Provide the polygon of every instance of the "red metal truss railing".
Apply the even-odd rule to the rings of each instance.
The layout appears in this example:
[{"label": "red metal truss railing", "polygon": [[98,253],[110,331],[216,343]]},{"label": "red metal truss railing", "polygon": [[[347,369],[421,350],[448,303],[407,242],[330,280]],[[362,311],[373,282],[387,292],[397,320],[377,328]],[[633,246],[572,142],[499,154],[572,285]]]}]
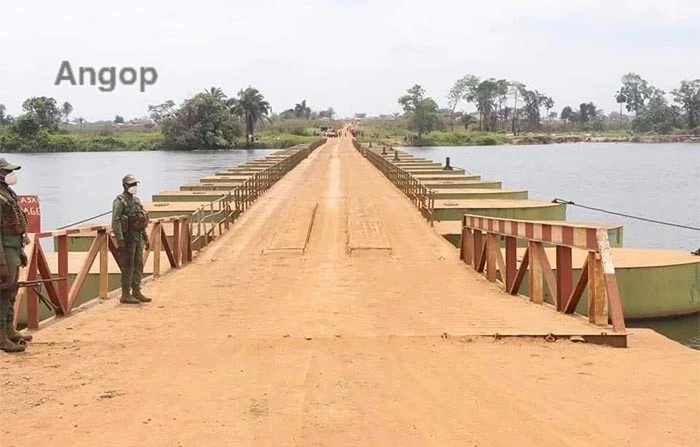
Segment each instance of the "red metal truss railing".
[{"label": "red metal truss railing", "polygon": [[[480,272],[484,272],[489,281],[496,282],[498,271],[506,291],[513,295],[517,295],[525,275],[529,270],[529,299],[536,303],[543,303],[545,283],[557,311],[569,314],[574,313],[584,291],[588,287],[588,320],[597,325],[606,325],[610,321],[615,332],[625,331],[625,325],[623,312],[607,230],[600,227],[560,223],[536,222],[494,218],[472,215],[463,215],[460,259]],[[588,253],[577,282],[573,284],[572,249],[585,249]],[[544,244],[556,246],[556,271],[551,266],[545,251]],[[521,263],[517,265],[517,239],[524,239],[528,241]],[[499,237],[505,237],[505,259],[503,254]]]},{"label": "red metal truss railing", "polygon": [[[114,239],[110,234],[111,228],[108,224],[59,231],[30,234],[30,242],[25,249],[28,259],[28,267],[20,269],[19,281],[30,281],[38,279],[49,280],[56,276],[62,280],[44,283],[46,295],[56,309],[55,314],[60,317],[69,315],[92,267],[99,256],[99,298],[106,298],[109,291],[109,270],[108,265],[110,253],[119,266],[119,258]],[[165,253],[172,268],[177,268],[192,261],[192,248],[189,221],[188,217],[172,217],[151,220],[148,232],[150,247],[144,254],[144,264],[148,261],[149,255],[153,252],[153,275],[157,278],[161,273],[161,253]],[[93,241],[72,282],[68,283],[69,269],[69,250],[68,237],[72,235],[93,236]],[[27,317],[27,327],[32,328],[39,328],[38,297],[32,288],[20,288],[15,303],[15,325],[22,305],[26,299]],[[57,266],[53,272],[39,240],[45,238],[55,238],[57,245]],[[163,224],[173,225],[172,243],[168,239]]]}]

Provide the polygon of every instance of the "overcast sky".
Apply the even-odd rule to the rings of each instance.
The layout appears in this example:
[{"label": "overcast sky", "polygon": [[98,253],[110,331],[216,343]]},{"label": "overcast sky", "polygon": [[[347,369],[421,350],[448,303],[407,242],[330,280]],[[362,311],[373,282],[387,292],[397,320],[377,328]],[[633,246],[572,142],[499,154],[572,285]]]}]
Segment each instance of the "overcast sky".
[{"label": "overcast sky", "polygon": [[[554,98],[556,110],[590,100],[607,112],[617,109],[613,97],[623,73],[637,72],[654,85],[670,92],[681,80],[700,78],[700,0],[564,0],[496,0],[475,2],[464,0],[252,0],[244,2],[233,0],[108,0],[36,0],[32,1],[4,1],[0,11],[0,100],[14,116],[20,113],[22,100],[30,96],[48,95],[74,104],[74,115],[91,120],[112,119],[116,113],[129,118],[147,115],[147,106],[171,99],[178,102],[211,86],[219,86],[230,96],[250,84],[261,91],[277,113],[304,99],[314,110],[333,106],[341,117],[362,111],[371,115],[400,111],[397,98],[415,83],[425,86],[427,93],[444,106],[446,93],[456,79],[466,74],[517,80]],[[73,67],[156,67],[160,78],[142,94],[136,86],[118,85],[112,93],[100,92],[96,86],[53,86],[62,60],[68,60]]]}]

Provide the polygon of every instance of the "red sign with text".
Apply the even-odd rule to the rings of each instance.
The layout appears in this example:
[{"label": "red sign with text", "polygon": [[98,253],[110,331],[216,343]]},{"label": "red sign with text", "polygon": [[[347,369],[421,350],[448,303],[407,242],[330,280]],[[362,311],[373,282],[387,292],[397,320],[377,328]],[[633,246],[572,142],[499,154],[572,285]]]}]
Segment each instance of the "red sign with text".
[{"label": "red sign with text", "polygon": [[20,195],[18,196],[20,208],[26,213],[28,220],[28,224],[27,233],[41,233],[41,219],[39,199],[37,195]]}]

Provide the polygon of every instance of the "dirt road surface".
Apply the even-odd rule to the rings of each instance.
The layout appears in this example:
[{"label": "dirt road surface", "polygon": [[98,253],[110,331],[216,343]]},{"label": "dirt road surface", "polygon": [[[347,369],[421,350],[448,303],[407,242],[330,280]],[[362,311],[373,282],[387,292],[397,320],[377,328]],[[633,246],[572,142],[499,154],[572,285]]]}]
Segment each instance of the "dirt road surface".
[{"label": "dirt road surface", "polygon": [[148,284],[145,290],[155,302],[131,308],[109,300],[38,332],[25,355],[0,355],[0,446],[592,446],[700,446],[700,355],[647,330],[633,330],[627,350],[561,341],[481,338],[479,334],[576,330],[582,322],[508,296],[460,263],[455,250],[439,237],[394,187],[353,149],[349,139],[332,139],[265,194],[223,237],[205,250],[192,264]]}]

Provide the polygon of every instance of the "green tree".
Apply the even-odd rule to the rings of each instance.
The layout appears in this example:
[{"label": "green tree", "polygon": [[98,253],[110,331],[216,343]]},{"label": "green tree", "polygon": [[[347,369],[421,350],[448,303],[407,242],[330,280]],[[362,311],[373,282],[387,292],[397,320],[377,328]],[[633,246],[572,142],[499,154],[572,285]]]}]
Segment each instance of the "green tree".
[{"label": "green tree", "polygon": [[322,118],[328,118],[332,120],[335,115],[335,111],[333,107],[328,107],[328,109],[327,110],[319,111],[318,115]]},{"label": "green tree", "polygon": [[569,106],[565,106],[562,110],[560,115],[560,119],[566,123],[570,123],[573,122],[572,117],[574,116],[574,112],[572,108]]},{"label": "green tree", "polygon": [[622,90],[618,90],[618,91],[615,96],[616,102],[620,105],[619,116],[619,129],[622,129],[622,110],[623,104],[627,104],[627,98],[623,92],[622,94]]},{"label": "green tree", "polygon": [[528,130],[536,130],[540,128],[541,124],[541,108],[551,109],[554,105],[554,101],[549,97],[536,90],[529,90],[522,86],[519,91],[523,101],[523,112],[527,120]]},{"label": "green tree", "polygon": [[653,96],[655,89],[654,87],[649,85],[648,82],[635,73],[628,73],[621,78],[622,86],[619,91],[619,94],[623,95],[626,99],[626,107],[629,112],[634,111],[636,116],[638,116],[645,106],[648,100]]},{"label": "green tree", "polygon": [[198,94],[184,102],[182,106],[161,121],[161,126],[165,139],[166,146],[175,149],[214,149],[230,147],[235,142],[235,137],[240,135],[240,130],[237,126],[227,104],[211,92],[206,92]]},{"label": "green tree", "polygon": [[454,132],[454,124],[455,110],[458,105],[464,98],[469,88],[468,79],[467,75],[457,80],[453,86],[450,90],[447,96],[448,102],[448,107],[450,111],[449,118],[450,123],[451,127],[451,131]]},{"label": "green tree", "polygon": [[525,84],[515,81],[511,81],[509,84],[509,90],[512,94],[514,98],[514,105],[512,115],[512,132],[515,136],[519,130],[518,97],[520,92],[526,87]]},{"label": "green tree", "polygon": [[42,126],[39,120],[35,114],[28,113],[17,118],[14,122],[12,127],[12,131],[21,138],[29,140],[34,139],[41,133]]},{"label": "green tree", "polygon": [[33,97],[24,101],[23,108],[26,112],[34,116],[41,129],[53,132],[57,130],[62,112],[58,107],[55,99],[50,97],[40,96],[42,97]]},{"label": "green tree", "polygon": [[6,114],[6,107],[4,104],[0,104],[0,125],[6,125],[11,123],[12,122],[12,118],[10,115]]},{"label": "green tree", "polygon": [[504,91],[507,92],[507,81],[504,86],[503,80],[499,81],[492,78],[482,81],[477,77],[473,75],[467,75],[461,79],[466,89],[463,99],[468,102],[474,103],[479,113],[480,128],[486,131],[495,130],[496,125],[498,105],[499,99]]},{"label": "green tree", "polygon": [[217,87],[212,87],[204,92],[207,93],[211,95],[220,100],[225,100],[226,96],[221,88]]},{"label": "green tree", "polygon": [[682,81],[680,87],[671,92],[674,98],[674,102],[678,104],[685,110],[688,128],[693,129],[697,128],[700,124],[700,79],[689,81]]},{"label": "green tree", "polygon": [[71,114],[73,110],[73,106],[68,102],[67,101],[62,104],[61,110],[61,114],[64,118],[64,121],[67,125],[69,115]]},{"label": "green tree", "polygon": [[270,109],[270,105],[264,98],[262,94],[256,89],[249,86],[247,89],[238,91],[238,97],[229,103],[233,114],[240,117],[244,120],[246,128],[246,140],[248,144],[253,143],[254,137],[255,125],[259,122],[268,117]]},{"label": "green tree", "polygon": [[148,110],[150,118],[155,122],[159,124],[165,120],[172,117],[175,111],[175,104],[173,100],[169,100],[161,104],[155,105],[148,105]]},{"label": "green tree", "polygon": [[435,123],[438,109],[437,103],[431,97],[425,97],[425,90],[417,84],[407,90],[407,94],[399,98],[398,101],[402,106],[409,119],[409,124],[411,128],[417,132],[417,136],[418,144],[420,145],[423,134],[431,130]]},{"label": "green tree", "polygon": [[113,121],[116,124],[124,124],[125,122],[123,116],[117,115],[115,115],[115,117]]},{"label": "green tree", "polygon": [[306,101],[307,100],[302,100],[301,103],[297,103],[294,108],[294,112],[296,117],[299,118],[304,118],[308,120],[310,118],[311,112],[311,108],[307,106]]},{"label": "green tree", "polygon": [[591,102],[588,103],[581,103],[579,107],[579,112],[578,117],[581,123],[581,124],[585,124],[596,118],[598,115],[595,105]]},{"label": "green tree", "polygon": [[460,121],[463,126],[464,126],[465,130],[469,130],[469,126],[477,122],[477,119],[472,115],[467,113],[463,113],[460,117]]},{"label": "green tree", "polygon": [[500,127],[504,130],[507,126],[509,108],[507,106],[508,97],[511,83],[505,79],[500,79],[496,81],[497,87],[497,115],[495,119],[502,118],[502,123]]},{"label": "green tree", "polygon": [[639,115],[634,119],[633,126],[634,130],[640,132],[654,132],[660,134],[670,134],[677,119],[672,108],[668,104],[661,91],[657,91],[648,101],[648,105],[641,110]]}]

